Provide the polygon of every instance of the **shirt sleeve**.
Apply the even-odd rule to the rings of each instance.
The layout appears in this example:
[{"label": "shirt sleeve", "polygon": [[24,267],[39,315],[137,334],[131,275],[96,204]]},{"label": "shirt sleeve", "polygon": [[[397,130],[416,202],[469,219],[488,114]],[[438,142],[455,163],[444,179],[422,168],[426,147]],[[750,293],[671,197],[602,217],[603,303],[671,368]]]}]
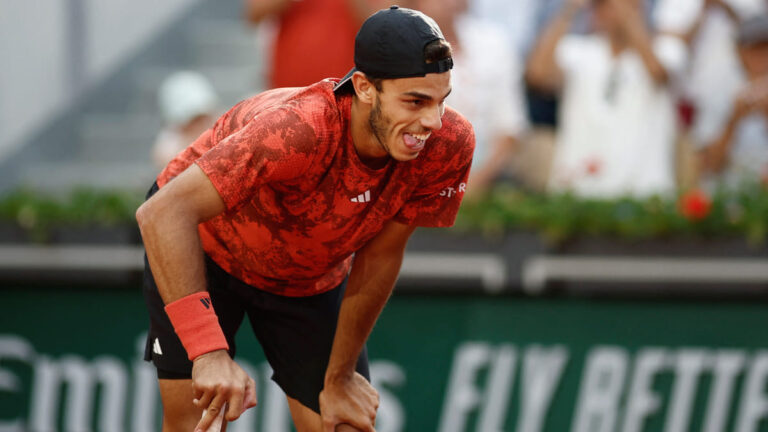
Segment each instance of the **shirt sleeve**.
[{"label": "shirt sleeve", "polygon": [[445,141],[436,140],[432,143],[436,148],[435,154],[424,163],[419,175],[424,180],[418,186],[394,218],[398,222],[409,225],[428,227],[448,227],[453,225],[462,199],[465,191],[470,170],[475,143],[474,133],[470,124],[465,120],[459,124],[452,126],[449,130],[440,132]]},{"label": "shirt sleeve", "polygon": [[212,139],[221,139],[199,158],[195,162],[208,177],[229,210],[249,201],[257,187],[276,181],[285,181],[299,177],[307,171],[314,157],[316,136],[314,128],[294,111],[286,108],[276,108],[260,113],[237,131],[226,136],[218,137],[219,133],[214,129]]}]

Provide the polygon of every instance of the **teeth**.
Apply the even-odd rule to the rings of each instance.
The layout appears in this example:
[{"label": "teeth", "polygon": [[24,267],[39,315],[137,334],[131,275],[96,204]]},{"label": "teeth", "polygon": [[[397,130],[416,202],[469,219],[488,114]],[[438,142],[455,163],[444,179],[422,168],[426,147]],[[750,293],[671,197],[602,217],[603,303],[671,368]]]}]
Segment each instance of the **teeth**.
[{"label": "teeth", "polygon": [[429,138],[429,137],[431,134],[431,132],[424,134],[410,134],[414,137],[422,141],[424,141]]}]

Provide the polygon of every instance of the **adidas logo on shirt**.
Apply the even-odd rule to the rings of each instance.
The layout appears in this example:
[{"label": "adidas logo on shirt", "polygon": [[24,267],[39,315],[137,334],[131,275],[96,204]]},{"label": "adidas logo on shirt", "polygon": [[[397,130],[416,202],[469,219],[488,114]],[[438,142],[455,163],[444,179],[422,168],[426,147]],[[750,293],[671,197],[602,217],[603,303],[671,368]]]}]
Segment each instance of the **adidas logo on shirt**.
[{"label": "adidas logo on shirt", "polygon": [[356,197],[350,198],[351,202],[360,203],[366,203],[371,201],[370,190],[368,190],[363,193],[359,195]]}]

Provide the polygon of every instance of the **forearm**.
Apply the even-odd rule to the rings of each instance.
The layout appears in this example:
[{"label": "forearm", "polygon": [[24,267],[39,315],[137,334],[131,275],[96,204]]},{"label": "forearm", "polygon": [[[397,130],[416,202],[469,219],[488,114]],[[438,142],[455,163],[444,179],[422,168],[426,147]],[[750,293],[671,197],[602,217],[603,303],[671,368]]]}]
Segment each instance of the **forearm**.
[{"label": "forearm", "polygon": [[166,304],[193,293],[205,290],[205,275],[203,254],[196,223],[184,221],[184,217],[173,212],[153,211],[140,224],[141,233],[153,277],[163,300]]},{"label": "forearm", "polygon": [[337,325],[337,329],[326,374],[326,382],[348,379],[352,376],[360,352],[393,289],[402,261],[403,253],[380,255],[362,252],[356,255],[347,285],[345,296],[342,302]]},{"label": "forearm", "polygon": [[555,61],[555,52],[558,44],[561,39],[570,29],[574,17],[578,11],[578,8],[567,1],[561,11],[553,20],[546,29],[536,44],[529,58],[525,73],[527,81],[533,86],[541,89],[550,90],[554,90],[560,87],[562,79],[562,75]]},{"label": "forearm", "polygon": [[157,192],[137,210],[136,217],[152,272],[161,296],[166,304],[192,293],[205,290],[205,275],[203,254],[197,225],[223,212],[225,207],[216,190],[199,167],[193,164]]}]

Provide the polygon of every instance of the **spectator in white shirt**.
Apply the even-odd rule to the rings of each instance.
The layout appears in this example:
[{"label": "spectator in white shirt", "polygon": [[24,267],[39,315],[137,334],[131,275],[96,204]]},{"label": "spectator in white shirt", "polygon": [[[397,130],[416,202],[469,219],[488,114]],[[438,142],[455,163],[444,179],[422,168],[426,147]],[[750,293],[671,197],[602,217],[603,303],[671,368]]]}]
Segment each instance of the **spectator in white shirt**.
[{"label": "spectator in white shirt", "polygon": [[731,103],[746,81],[736,45],[736,39],[740,23],[752,17],[766,13],[767,2],[763,0],[659,0],[654,13],[654,21],[660,31],[682,35],[689,43],[690,57],[689,66],[680,82],[678,91],[692,109],[690,136],[692,145],[696,148],[701,149],[714,141],[727,122],[731,109]]},{"label": "spectator in white shirt", "polygon": [[714,181],[730,188],[738,187],[744,182],[759,180],[768,182],[768,14],[745,21],[740,27],[738,35],[738,51],[747,79],[746,83],[740,88],[732,102],[730,112],[724,125],[711,143],[702,151],[702,164],[705,172],[712,175]]},{"label": "spectator in white shirt", "polygon": [[[646,26],[642,0],[567,0],[563,8],[541,36],[529,59],[526,75],[531,85],[550,91],[560,91],[561,101],[557,139],[549,186],[552,191],[570,191],[581,196],[607,198],[625,195],[645,196],[673,192],[676,188],[674,170],[674,151],[677,132],[675,105],[668,84],[685,68],[687,52],[684,42],[678,37],[655,34]],[[578,12],[591,6],[593,14],[592,31],[585,35],[567,34]]]}]

